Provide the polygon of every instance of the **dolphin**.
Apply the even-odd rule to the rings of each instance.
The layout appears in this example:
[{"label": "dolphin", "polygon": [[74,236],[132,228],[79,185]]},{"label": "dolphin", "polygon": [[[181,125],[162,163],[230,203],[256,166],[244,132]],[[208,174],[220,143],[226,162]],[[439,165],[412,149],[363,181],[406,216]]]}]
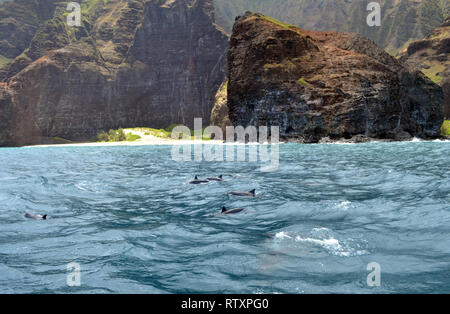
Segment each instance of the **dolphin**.
[{"label": "dolphin", "polygon": [[248,192],[244,192],[234,191],[227,194],[227,195],[234,196],[244,196],[255,197],[256,193],[255,195],[256,189],[254,189]]},{"label": "dolphin", "polygon": [[37,215],[29,213],[25,213],[25,217],[27,218],[39,220],[46,220],[47,216],[48,215]]},{"label": "dolphin", "polygon": [[244,211],[246,209],[241,208],[227,209],[224,205],[222,208],[221,214],[223,215],[234,214]]},{"label": "dolphin", "polygon": [[216,177],[207,178],[207,180],[212,181],[220,181],[218,182],[224,181],[223,179],[223,175],[218,175],[220,176]]},{"label": "dolphin", "polygon": [[199,184],[206,183],[210,182],[208,180],[204,180],[198,179],[198,176],[195,176],[194,180],[189,182],[189,184]]}]

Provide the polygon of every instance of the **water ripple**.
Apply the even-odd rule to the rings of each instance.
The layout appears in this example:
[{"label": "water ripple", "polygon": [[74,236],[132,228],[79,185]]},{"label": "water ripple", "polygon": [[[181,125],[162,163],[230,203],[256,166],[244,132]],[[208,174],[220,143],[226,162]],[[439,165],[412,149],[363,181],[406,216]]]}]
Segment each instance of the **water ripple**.
[{"label": "water ripple", "polygon": [[[286,144],[280,145],[280,166],[277,172],[261,173],[258,164],[242,162],[176,162],[170,159],[170,146],[6,148],[1,150],[0,199],[0,293],[118,293],[291,293],[450,292],[450,165],[448,161],[450,146],[449,142],[415,142],[411,143],[376,143],[352,145],[306,145]],[[367,265],[370,261],[380,263],[382,270],[382,285],[378,288],[366,287]],[[67,264],[74,261],[81,265],[82,277],[80,288],[66,285]],[[196,186],[187,184],[195,174],[204,177],[225,174],[225,181]],[[248,190],[257,189],[257,198],[230,198],[226,193],[232,190]],[[222,206],[247,208],[245,212],[230,216],[216,216]],[[22,217],[25,211],[50,215],[47,221],[31,221]]]}]

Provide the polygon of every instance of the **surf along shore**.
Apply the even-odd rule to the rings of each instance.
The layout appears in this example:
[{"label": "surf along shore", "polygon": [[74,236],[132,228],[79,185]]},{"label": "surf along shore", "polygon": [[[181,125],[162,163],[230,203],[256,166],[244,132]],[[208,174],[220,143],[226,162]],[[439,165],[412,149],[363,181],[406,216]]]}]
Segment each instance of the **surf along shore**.
[{"label": "surf along shore", "polygon": [[[127,128],[123,129],[124,139],[120,140],[116,140],[110,136],[109,138],[107,132],[102,133],[106,136],[106,140],[101,141],[101,134],[99,134],[95,140],[79,142],[73,142],[63,139],[58,143],[34,145],[24,146],[27,147],[66,147],[71,146],[75,147],[80,146],[123,146],[166,145],[182,145],[205,144],[215,145],[226,144],[232,144],[222,140],[218,140],[210,139],[207,135],[201,139],[196,138],[192,135],[190,139],[176,139],[171,137],[171,130],[167,129],[156,129],[144,127],[138,128]],[[356,136],[350,139],[343,139],[333,140],[328,138],[324,138],[317,144],[352,144],[374,142],[393,142],[393,140],[386,140],[366,137],[364,136]],[[442,128],[442,138],[437,141],[448,141],[450,138],[450,121],[446,120]],[[416,142],[423,140],[416,138],[405,138],[397,141],[409,141]],[[281,138],[279,144],[287,142]],[[110,130],[114,132],[118,132],[118,130]]]}]

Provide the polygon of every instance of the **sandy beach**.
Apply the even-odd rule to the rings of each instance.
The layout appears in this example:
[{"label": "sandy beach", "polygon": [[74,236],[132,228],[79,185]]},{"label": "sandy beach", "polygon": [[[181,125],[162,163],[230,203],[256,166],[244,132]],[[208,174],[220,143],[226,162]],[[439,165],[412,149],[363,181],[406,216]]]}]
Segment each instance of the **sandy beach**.
[{"label": "sandy beach", "polygon": [[153,135],[150,135],[144,131],[133,129],[123,129],[126,134],[131,134],[138,135],[142,137],[134,141],[107,142],[88,142],[80,143],[58,144],[51,144],[39,145],[25,146],[28,147],[79,147],[90,146],[94,147],[105,146],[134,146],[157,145],[165,146],[168,145],[183,145],[204,144],[217,145],[224,144],[222,140],[197,140],[193,139],[185,140],[180,140],[169,138],[158,137]]}]

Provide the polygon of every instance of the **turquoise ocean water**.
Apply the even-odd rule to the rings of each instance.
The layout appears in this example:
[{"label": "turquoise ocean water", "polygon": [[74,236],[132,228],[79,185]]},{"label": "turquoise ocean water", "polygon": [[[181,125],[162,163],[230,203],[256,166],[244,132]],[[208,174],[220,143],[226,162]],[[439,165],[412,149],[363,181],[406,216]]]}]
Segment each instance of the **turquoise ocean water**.
[{"label": "turquoise ocean water", "polygon": [[[280,144],[279,169],[273,172],[261,172],[258,163],[240,162],[177,162],[172,160],[169,146],[57,147],[0,148],[0,293],[260,293],[450,293],[450,142],[409,142],[405,143],[377,143],[346,145],[312,145]],[[81,286],[67,286],[67,263],[77,262],[81,269]],[[380,287],[369,287],[367,264],[375,261],[381,268]],[[196,186],[187,184],[195,175],[206,176],[225,175],[225,181]],[[256,198],[232,198],[225,194],[233,190],[253,190],[257,191]],[[247,208],[245,212],[228,216],[215,216],[223,206]],[[49,215],[48,221],[24,219],[24,212]]]}]

